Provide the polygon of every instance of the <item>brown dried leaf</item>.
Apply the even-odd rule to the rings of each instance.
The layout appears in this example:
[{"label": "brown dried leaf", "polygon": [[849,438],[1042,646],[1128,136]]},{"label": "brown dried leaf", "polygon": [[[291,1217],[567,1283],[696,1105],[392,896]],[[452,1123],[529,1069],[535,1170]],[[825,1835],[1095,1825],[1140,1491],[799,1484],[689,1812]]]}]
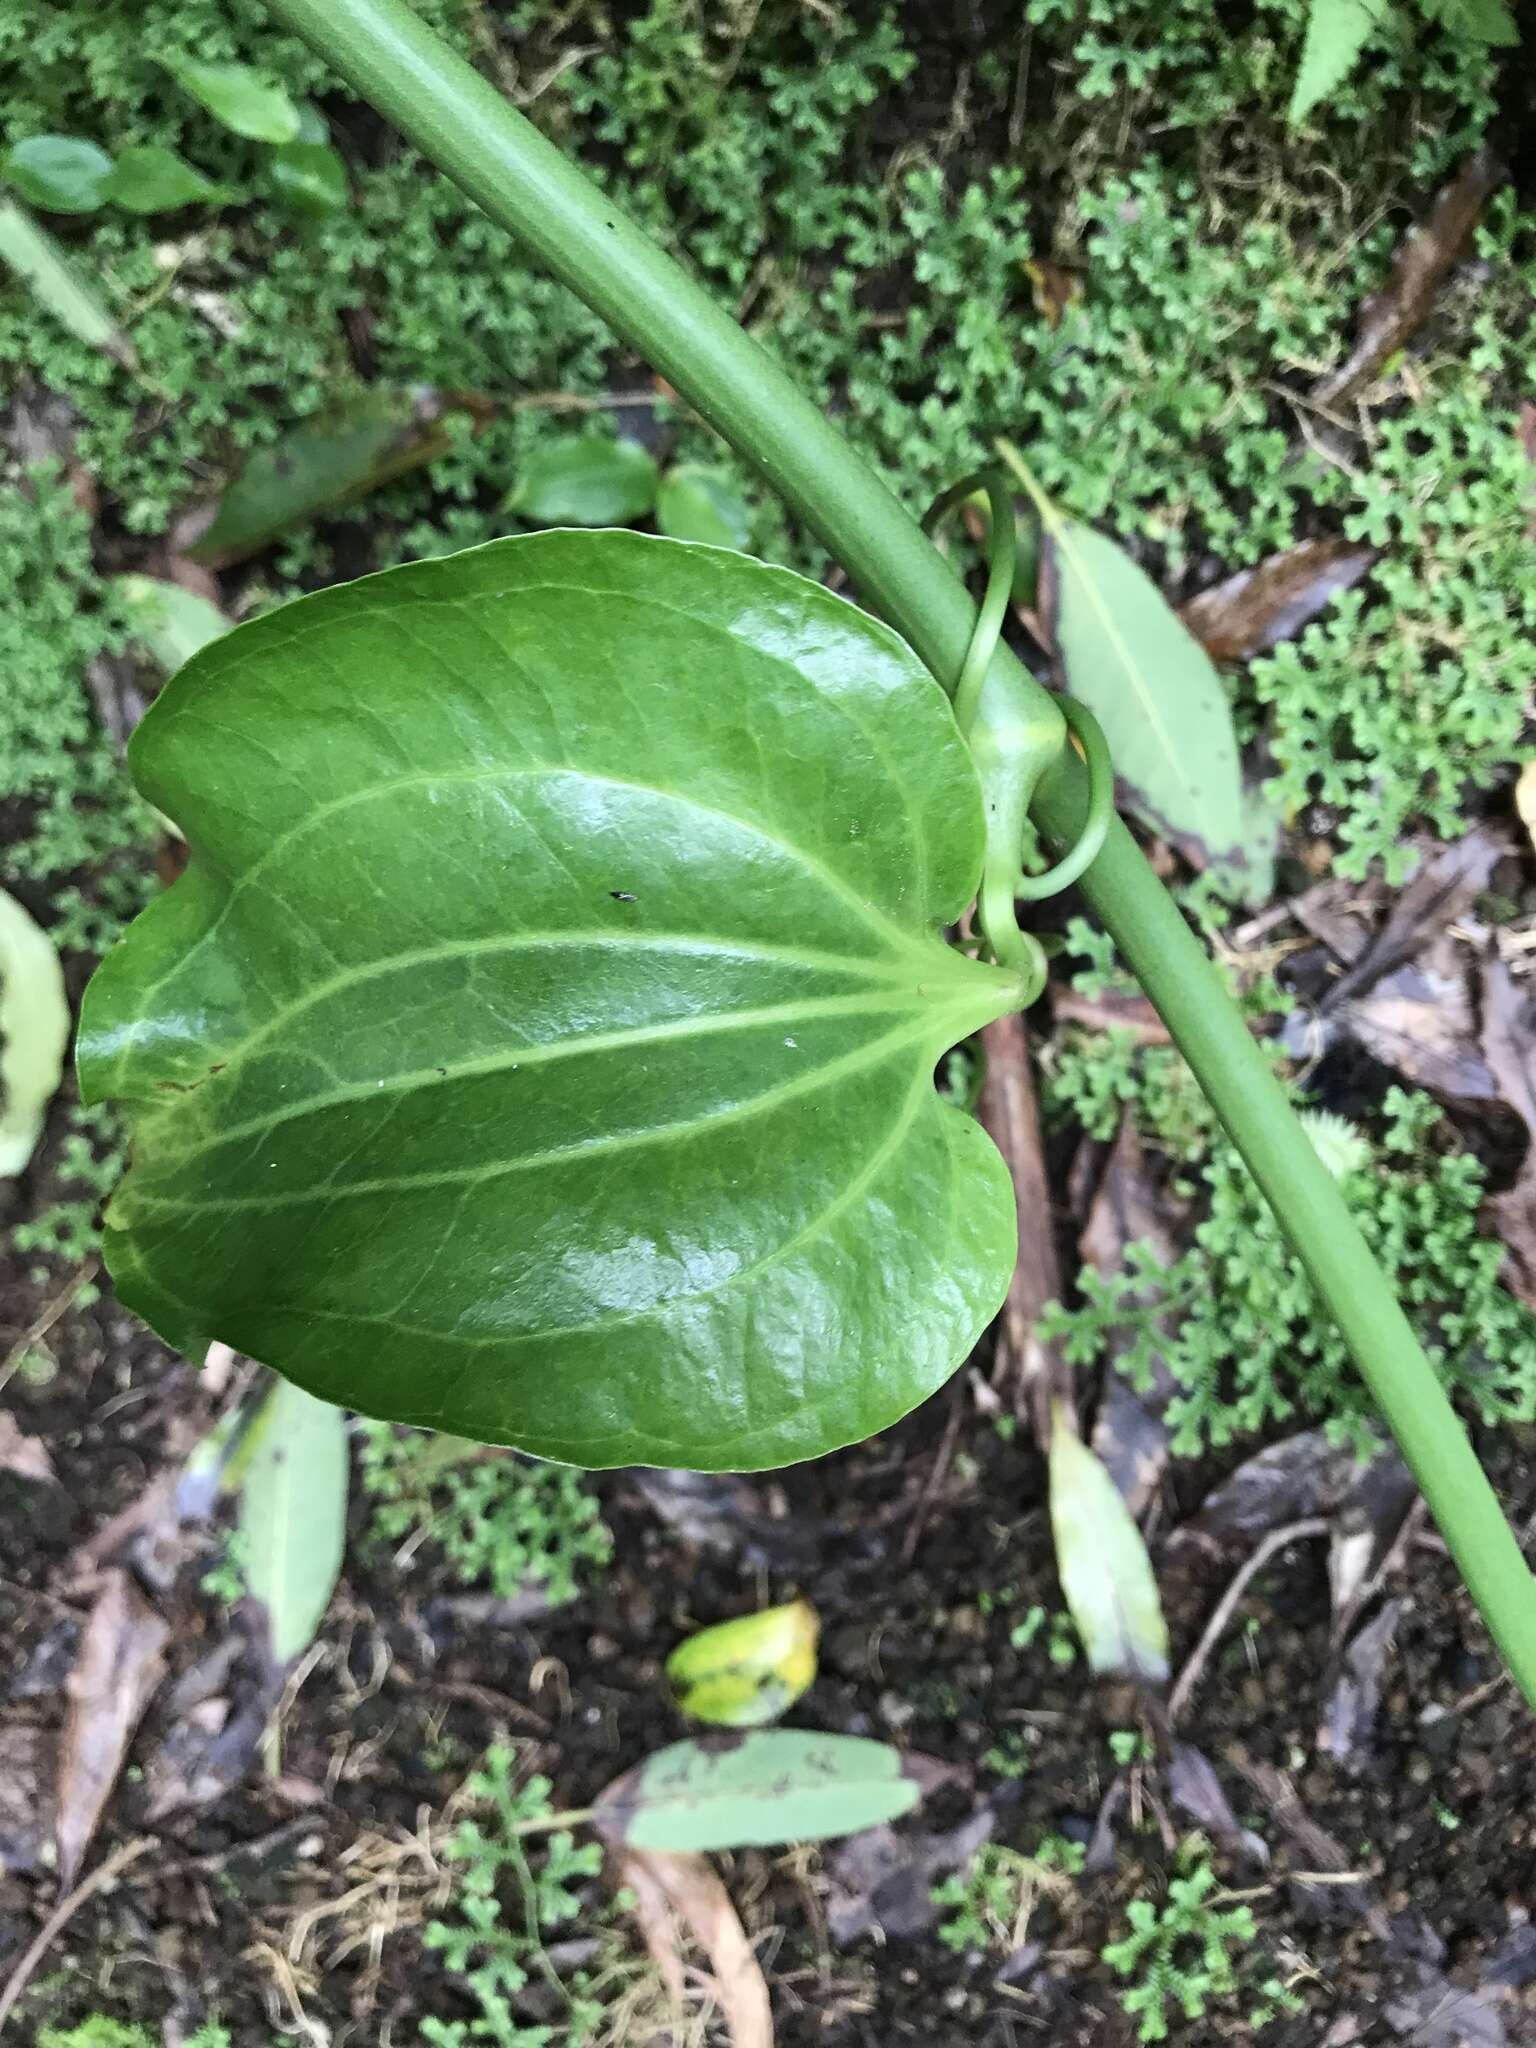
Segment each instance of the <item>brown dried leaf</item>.
[{"label": "brown dried leaf", "polygon": [[1208,1757],[1194,1745],[1175,1739],[1171,1745],[1167,1767],[1167,1790],[1174,1806],[1224,1847],[1258,1865],[1265,1866],[1271,1861],[1268,1846],[1259,1835],[1241,1826]]},{"label": "brown dried leaf", "polygon": [[1180,609],[1181,620],[1217,662],[1245,661],[1289,639],[1365,575],[1377,559],[1379,550],[1340,538],[1306,540],[1228,578],[1194,597]]},{"label": "brown dried leaf", "polygon": [[934,1833],[885,1825],[861,1831],[842,1840],[826,1860],[828,1932],[842,1946],[878,1927],[886,1936],[903,1939],[927,1932],[940,1916],[933,1894],[934,1880],[968,1864],[993,1833],[996,1818],[991,1807],[983,1804],[952,1829]]},{"label": "brown dried leaf", "polygon": [[685,1979],[677,1926],[679,1919],[710,1958],[718,2006],[727,2023],[733,2048],[772,2048],[773,2032],[766,1981],[722,1881],[704,1856],[627,1848],[619,1855],[619,1882],[633,1889],[642,1936],[671,1995],[680,2001]]},{"label": "brown dried leaf", "polygon": [[[1126,1117],[1109,1154],[1078,1245],[1083,1262],[1105,1277],[1121,1272],[1129,1244],[1148,1242],[1166,1264],[1171,1262],[1177,1249],[1164,1209],[1146,1169],[1141,1144],[1131,1117]],[[1139,1517],[1151,1503],[1169,1460],[1169,1436],[1163,1416],[1178,1387],[1160,1358],[1153,1357],[1151,1385],[1143,1392],[1132,1388],[1118,1372],[1109,1374],[1093,1432],[1092,1449],[1105,1465],[1132,1514]]]},{"label": "brown dried leaf", "polygon": [[1314,403],[1328,407],[1356,393],[1427,318],[1440,285],[1462,255],[1489,197],[1505,181],[1505,168],[1489,149],[1474,152],[1436,198],[1426,221],[1412,229],[1399,247],[1385,286],[1365,299],[1358,315],[1356,342],[1344,362],[1317,382],[1311,394]]},{"label": "brown dried leaf", "polygon": [[124,1570],[106,1572],[82,1641],[78,1660],[66,1686],[68,1705],[59,1756],[57,1836],[60,1886],[66,1890],[74,1880],[117,1779],[130,1739],[161,1677],[170,1628],[145,1599]]},{"label": "brown dried leaf", "polygon": [[1536,1308],[1536,1010],[1502,962],[1492,956],[1485,964],[1482,988],[1482,1049],[1503,1100],[1523,1121],[1531,1139],[1521,1169],[1511,1187],[1489,1198],[1484,1214],[1509,1251],[1502,1277],[1512,1292],[1529,1307]]},{"label": "brown dried leaf", "polygon": [[1444,933],[1415,962],[1384,977],[1361,999],[1338,1011],[1337,1020],[1377,1060],[1413,1084],[1450,1103],[1497,1101],[1500,1091],[1478,1043],[1464,950]]},{"label": "brown dried leaf", "polygon": [[1058,1345],[1043,1341],[1038,1334],[1041,1311],[1061,1294],[1061,1278],[1052,1232],[1038,1228],[1038,1219],[1050,1214],[1050,1194],[1045,1172],[1038,1107],[1025,1019],[1015,1012],[986,1026],[983,1036],[987,1072],[979,1107],[980,1118],[1008,1165],[1020,1221],[1018,1254],[1000,1322],[998,1378],[1012,1385],[1014,1411],[1031,1424],[1038,1445],[1049,1443],[1053,1405],[1059,1401],[1071,1421],[1075,1419],[1073,1376]]}]

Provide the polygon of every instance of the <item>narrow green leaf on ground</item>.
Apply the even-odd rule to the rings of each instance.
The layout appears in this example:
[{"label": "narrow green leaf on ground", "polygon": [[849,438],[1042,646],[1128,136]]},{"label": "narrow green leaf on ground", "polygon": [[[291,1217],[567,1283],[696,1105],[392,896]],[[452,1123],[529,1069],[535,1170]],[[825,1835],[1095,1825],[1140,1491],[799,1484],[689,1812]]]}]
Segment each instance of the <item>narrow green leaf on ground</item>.
[{"label": "narrow green leaf on ground", "polygon": [[225,490],[210,524],[187,552],[194,560],[216,569],[240,561],[325,512],[363,496],[400,475],[430,463],[453,444],[447,422],[454,414],[468,414],[478,429],[492,414],[488,402],[471,394],[440,392],[427,387],[385,387],[364,390],[300,424],[270,446],[257,451]]},{"label": "narrow green leaf on ground", "polygon": [[55,240],[19,206],[8,200],[0,200],[0,262],[9,266],[29,288],[37,302],[77,338],[131,369],[136,363],[136,355],[125,335],[91,290],[79,278],[71,262]]},{"label": "narrow green leaf on ground", "polygon": [[761,1730],[733,1737],[707,1737],[676,1743],[657,1753],[610,1787],[592,1813],[593,1824],[608,1838],[639,1849],[695,1852],[824,1840],[892,1821],[911,1809],[922,1796],[922,1764],[887,1745],[862,1737],[791,1730]]},{"label": "narrow green leaf on ground", "polygon": [[1103,1463],[1078,1437],[1058,1404],[1055,1414],[1049,1457],[1050,1512],[1059,1575],[1067,1605],[1094,1673],[1130,1676],[1151,1684],[1162,1684],[1168,1676],[1168,1637],[1154,1573],[1142,1534]]},{"label": "narrow green leaf on ground", "polygon": [[70,1025],[70,1012],[60,963],[52,941],[13,897],[0,889],[0,1179],[21,1173],[29,1162],[42,1128],[48,1104],[59,1086]]},{"label": "narrow green leaf on ground", "polygon": [[233,133],[252,140],[279,145],[295,141],[301,133],[300,113],[285,90],[262,79],[254,70],[240,64],[211,64],[180,56],[162,56],[159,61],[185,91]]},{"label": "narrow green leaf on ground", "polygon": [[1060,512],[1010,446],[998,445],[1037,506],[1042,526],[1043,581],[1055,601],[1048,605],[1066,690],[1094,712],[1105,733],[1114,767],[1129,805],[1154,829],[1188,843],[1199,859],[1210,864],[1239,857],[1247,836],[1239,756],[1230,705],[1213,662],[1143,571],[1114,542]]},{"label": "narrow green leaf on ground", "polygon": [[87,1096],[126,1100],[136,1161],[109,1210],[106,1253],[122,1297],[189,1356],[219,1337],[345,1405],[574,1463],[758,1468],[818,1455],[886,1426],[945,1381],[1001,1304],[1017,1248],[1012,1184],[988,1136],[935,1092],[934,1067],[952,1045],[1018,1002],[1016,978],[945,945],[980,876],[984,825],[976,776],[940,687],[890,630],[805,579],[732,553],[638,535],[528,535],[324,591],[250,622],[194,657],[150,708],[129,746],[136,781],[196,849],[187,873],[104,962],[86,998],[80,1065]]},{"label": "narrow green leaf on ground", "polygon": [[0,160],[0,175],[28,202],[50,212],[62,214],[88,214],[98,211],[106,201],[113,164],[107,152],[87,139],[55,135],[37,135],[17,141]]},{"label": "narrow green leaf on ground", "polygon": [[1389,0],[1311,0],[1300,64],[1288,112],[1290,125],[1297,126],[1322,102],[1337,90],[1351,72],[1371,31],[1384,15]]},{"label": "narrow green leaf on ground", "polygon": [[751,530],[748,509],[737,487],[726,474],[701,465],[680,465],[666,472],[656,497],[656,524],[662,533],[675,539],[699,542],[742,550],[747,546]]},{"label": "narrow green leaf on ground", "polygon": [[133,213],[149,215],[194,204],[224,202],[235,196],[229,188],[211,181],[172,150],[158,145],[142,145],[123,150],[116,158],[105,186],[105,197]]},{"label": "narrow green leaf on ground", "polygon": [[316,217],[325,217],[344,209],[348,205],[349,191],[345,163],[337,151],[326,143],[298,140],[275,150],[270,163],[271,179],[280,199],[297,211]]},{"label": "narrow green leaf on ground", "polygon": [[314,1398],[289,1381],[277,1379],[251,1423],[239,1503],[240,1559],[248,1591],[266,1610],[273,1656],[284,1665],[306,1650],[318,1631],[342,1566],[349,1473],[345,1417],[335,1405]]},{"label": "narrow green leaf on ground", "polygon": [[167,674],[173,673],[196,652],[231,630],[232,623],[212,601],[167,580],[129,572],[112,579],[112,585],[130,632]]},{"label": "narrow green leaf on ground", "polygon": [[652,456],[636,441],[610,438],[594,432],[562,438],[537,450],[507,501],[508,509],[532,526],[614,527],[627,525],[650,514],[657,497],[657,468]]}]

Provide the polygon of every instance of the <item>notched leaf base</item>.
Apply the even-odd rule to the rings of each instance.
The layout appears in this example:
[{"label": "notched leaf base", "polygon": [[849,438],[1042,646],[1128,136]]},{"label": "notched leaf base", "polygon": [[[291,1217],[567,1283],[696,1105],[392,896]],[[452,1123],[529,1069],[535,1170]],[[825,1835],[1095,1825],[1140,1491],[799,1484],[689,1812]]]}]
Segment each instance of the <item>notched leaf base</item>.
[{"label": "notched leaf base", "polygon": [[107,1256],[122,1297],[183,1351],[221,1337],[332,1401],[577,1463],[756,1468],[820,1454],[886,1425],[943,1383],[1001,1303],[1016,1229],[1008,1174],[981,1128],[938,1099],[932,1069],[949,1045],[1016,1003],[1013,979],[944,945],[980,874],[983,823],[975,776],[942,692],[894,634],[808,581],[724,551],[618,533],[549,532],[399,569],[299,601],[212,644],[181,671],[142,723],[131,750],[139,787],[187,832],[190,868],[104,964],[87,995],[79,1046],[84,1090],[130,1105],[135,1163],[108,1216]]}]

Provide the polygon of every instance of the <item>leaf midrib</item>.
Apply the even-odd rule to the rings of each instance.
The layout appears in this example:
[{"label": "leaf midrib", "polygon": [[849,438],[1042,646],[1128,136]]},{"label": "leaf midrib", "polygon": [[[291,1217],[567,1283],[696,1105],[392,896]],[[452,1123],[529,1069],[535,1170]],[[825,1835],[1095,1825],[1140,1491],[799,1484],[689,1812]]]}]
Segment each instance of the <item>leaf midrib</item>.
[{"label": "leaf midrib", "polygon": [[[410,1192],[435,1186],[474,1185],[594,1155],[678,1142],[697,1132],[709,1132],[765,1114],[789,1101],[874,1066],[927,1035],[933,1027],[933,1013],[924,1009],[920,1021],[907,1024],[724,1109],[627,1132],[609,1133],[497,1162],[341,1184],[333,1182],[271,1194],[228,1197],[164,1195],[138,1185],[125,1190],[119,1210],[142,1205],[169,1212],[259,1212],[373,1194]],[[212,1147],[204,1146],[177,1156],[171,1172],[179,1179],[192,1159]],[[377,1100],[380,1090],[363,1088],[360,1099]],[[954,1042],[945,1031],[944,1044]]]},{"label": "leaf midrib", "polygon": [[[912,954],[919,943],[814,854],[768,830],[762,823],[657,784],[602,773],[576,765],[538,762],[519,767],[421,772],[386,779],[316,806],[273,839],[253,863],[243,868],[227,886],[224,899],[205,928],[164,975],[146,986],[138,1011],[117,1054],[115,1094],[132,1094],[122,1077],[136,1038],[158,998],[216,936],[240,898],[295,839],[346,810],[415,787],[463,787],[536,778],[567,778],[653,796],[722,821],[778,850],[803,869],[858,917],[893,953]],[[183,710],[181,719],[211,724],[203,713]]]}]

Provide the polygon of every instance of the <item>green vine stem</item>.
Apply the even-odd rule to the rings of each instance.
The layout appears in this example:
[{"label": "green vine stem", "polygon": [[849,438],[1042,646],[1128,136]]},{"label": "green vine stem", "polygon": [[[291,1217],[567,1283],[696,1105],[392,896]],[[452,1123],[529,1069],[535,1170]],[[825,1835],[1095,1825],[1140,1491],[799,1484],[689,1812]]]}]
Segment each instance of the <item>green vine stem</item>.
[{"label": "green vine stem", "polygon": [[[865,598],[899,629],[936,676],[959,674],[977,617],[961,581],[906,512],[774,360],[553,145],[398,0],[272,0],[271,8],[557,279],[567,284],[724,436],[840,560]],[[1256,1179],[1338,1325],[1397,1439],[1496,1642],[1528,1700],[1536,1706],[1536,1585],[1471,1446],[1386,1279],[1204,950],[1118,820],[1081,886],[1156,1007]],[[1004,646],[996,649],[979,693],[1002,744],[1014,724],[1024,744],[1061,711]],[[1072,846],[1085,824],[1087,772],[1073,749],[1063,747],[1038,792],[1032,815],[1059,848]]]}]

